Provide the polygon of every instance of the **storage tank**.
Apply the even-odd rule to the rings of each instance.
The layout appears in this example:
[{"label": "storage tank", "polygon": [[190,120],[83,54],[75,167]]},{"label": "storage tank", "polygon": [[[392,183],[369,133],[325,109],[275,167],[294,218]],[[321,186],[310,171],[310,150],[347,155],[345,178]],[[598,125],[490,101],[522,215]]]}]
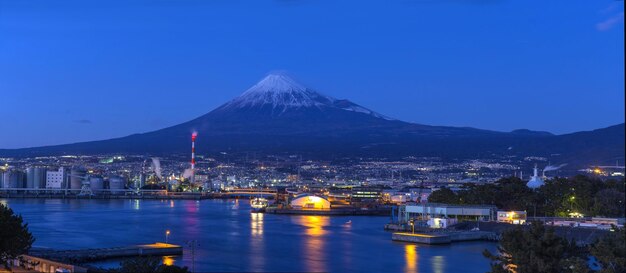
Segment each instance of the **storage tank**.
[{"label": "storage tank", "polygon": [[46,180],[46,169],[41,167],[29,167],[26,171],[26,183],[25,187],[30,189],[34,189],[45,188]]},{"label": "storage tank", "polygon": [[2,177],[0,180],[1,184],[0,182],[0,187],[3,188],[8,188],[8,181],[7,183],[6,185],[5,182],[6,180],[7,182],[9,178],[9,173],[8,171],[1,173]]},{"label": "storage tank", "polygon": [[109,177],[109,188],[112,194],[113,193],[122,193],[125,187],[126,181],[123,177],[117,176],[113,176]]},{"label": "storage tank", "polygon": [[84,179],[81,177],[85,177],[87,172],[84,169],[80,168],[76,168],[71,170],[70,181],[70,189],[73,189],[78,190],[82,188],[82,186]]},{"label": "storage tank", "polygon": [[30,188],[30,189],[34,188],[35,181],[34,177],[35,169],[34,167],[30,167],[26,169],[26,188]]},{"label": "storage tank", "polygon": [[33,185],[35,189],[42,189],[46,188],[46,169],[42,167],[35,167],[34,170],[34,183]]},{"label": "storage tank", "polygon": [[104,189],[104,181],[102,177],[99,177],[95,176],[89,178],[90,187],[91,191],[95,194],[98,192],[99,192]]},{"label": "storage tank", "polygon": [[7,170],[3,175],[3,183],[2,187],[5,188],[23,188],[24,186],[24,173],[16,170]]}]

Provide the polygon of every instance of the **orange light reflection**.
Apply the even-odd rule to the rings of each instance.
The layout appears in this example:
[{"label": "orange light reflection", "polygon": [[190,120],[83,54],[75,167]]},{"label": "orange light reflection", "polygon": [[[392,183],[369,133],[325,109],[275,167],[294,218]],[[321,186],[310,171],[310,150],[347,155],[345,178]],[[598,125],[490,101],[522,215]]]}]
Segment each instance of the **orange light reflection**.
[{"label": "orange light reflection", "polygon": [[173,256],[163,256],[163,258],[162,262],[164,265],[168,265],[169,266],[174,265],[174,263],[175,261]]},{"label": "orange light reflection", "polygon": [[417,263],[419,258],[417,254],[416,247],[416,245],[409,244],[405,244],[405,261],[406,263],[405,272],[418,272],[417,267]]}]

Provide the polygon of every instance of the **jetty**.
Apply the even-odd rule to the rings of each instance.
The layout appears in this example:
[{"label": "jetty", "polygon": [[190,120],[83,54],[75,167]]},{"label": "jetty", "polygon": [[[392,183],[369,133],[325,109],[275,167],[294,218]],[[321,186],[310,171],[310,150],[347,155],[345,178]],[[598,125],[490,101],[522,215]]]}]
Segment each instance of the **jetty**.
[{"label": "jetty", "polygon": [[101,248],[97,248],[73,250],[55,250],[36,248],[30,250],[28,255],[60,261],[78,262],[82,262],[102,260],[113,258],[144,256],[177,256],[183,254],[183,246],[171,244],[156,242],[158,243],[136,245],[121,247]]},{"label": "jetty", "polygon": [[448,231],[449,232],[425,233],[418,233],[400,232],[392,233],[392,240],[395,241],[434,245],[441,244],[449,244],[453,242],[484,240],[495,240],[496,236],[495,232],[481,231],[456,231],[452,232]]}]

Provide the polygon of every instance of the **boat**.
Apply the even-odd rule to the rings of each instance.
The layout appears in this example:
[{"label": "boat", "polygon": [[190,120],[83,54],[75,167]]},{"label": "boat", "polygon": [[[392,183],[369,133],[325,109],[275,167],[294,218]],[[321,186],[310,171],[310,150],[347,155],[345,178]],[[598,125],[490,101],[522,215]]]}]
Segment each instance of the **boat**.
[{"label": "boat", "polygon": [[251,199],[250,203],[252,212],[264,212],[266,207],[270,204],[269,203],[267,199],[260,197],[256,197],[252,199]]}]

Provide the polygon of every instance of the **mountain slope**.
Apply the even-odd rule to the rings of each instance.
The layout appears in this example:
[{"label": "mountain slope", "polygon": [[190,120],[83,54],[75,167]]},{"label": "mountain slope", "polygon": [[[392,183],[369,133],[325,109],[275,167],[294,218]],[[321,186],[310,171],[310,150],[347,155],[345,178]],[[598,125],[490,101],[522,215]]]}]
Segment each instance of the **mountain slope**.
[{"label": "mountain slope", "polygon": [[270,153],[304,153],[321,157],[346,156],[379,156],[390,157],[407,155],[453,157],[475,157],[497,155],[548,155],[558,153],[569,159],[581,154],[586,162],[594,162],[624,157],[624,124],[594,131],[555,136],[550,133],[518,130],[508,133],[469,128],[422,125],[395,120],[347,100],[341,100],[321,94],[302,85],[284,75],[273,74],[268,76],[236,98],[200,117],[178,125],[147,133],[108,140],[16,150],[0,150],[0,155],[16,155],[21,156],[55,154],[132,153],[186,153],[189,149],[189,139],[191,132],[198,132],[197,151],[201,153],[224,151],[238,152],[255,151]]}]

